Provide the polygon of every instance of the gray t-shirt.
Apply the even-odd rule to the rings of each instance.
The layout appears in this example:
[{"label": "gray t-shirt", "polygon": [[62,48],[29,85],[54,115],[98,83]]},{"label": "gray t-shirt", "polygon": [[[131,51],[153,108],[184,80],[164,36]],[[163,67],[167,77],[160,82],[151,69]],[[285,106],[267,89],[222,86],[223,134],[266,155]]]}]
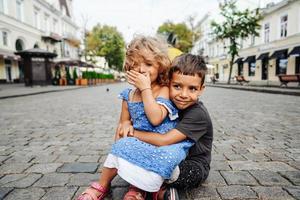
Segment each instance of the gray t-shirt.
[{"label": "gray t-shirt", "polygon": [[209,167],[211,160],[211,155],[213,136],[213,128],[211,120],[209,114],[207,110],[204,106],[202,102],[199,102],[184,110],[179,112],[179,122],[175,128],[192,140],[196,143],[190,148],[188,156],[187,155],[186,160],[191,160],[200,165],[205,165]]}]

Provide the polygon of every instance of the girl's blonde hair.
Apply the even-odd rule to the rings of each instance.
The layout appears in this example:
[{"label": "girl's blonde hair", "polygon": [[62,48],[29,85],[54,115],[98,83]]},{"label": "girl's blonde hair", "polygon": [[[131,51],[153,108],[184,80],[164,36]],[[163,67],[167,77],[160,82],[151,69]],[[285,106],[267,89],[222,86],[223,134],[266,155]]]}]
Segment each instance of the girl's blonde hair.
[{"label": "girl's blonde hair", "polygon": [[130,43],[127,47],[126,52],[126,56],[125,60],[124,69],[126,71],[130,70],[137,66],[142,62],[147,63],[158,65],[158,69],[159,75],[157,79],[158,84],[163,85],[168,85],[168,72],[171,65],[171,62],[169,58],[167,53],[168,47],[166,43],[157,39],[158,38],[142,36],[136,36]]}]

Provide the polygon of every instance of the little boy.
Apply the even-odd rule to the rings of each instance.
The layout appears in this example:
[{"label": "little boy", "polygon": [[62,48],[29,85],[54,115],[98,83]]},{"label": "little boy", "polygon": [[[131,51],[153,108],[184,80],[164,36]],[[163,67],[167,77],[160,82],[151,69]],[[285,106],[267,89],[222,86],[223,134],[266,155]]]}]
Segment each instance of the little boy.
[{"label": "little boy", "polygon": [[172,178],[174,182],[173,182],[166,187],[162,187],[160,191],[155,194],[154,199],[167,199],[172,200],[179,199],[175,188],[186,189],[196,187],[204,181],[208,176],[210,168],[212,143],[213,139],[213,129],[210,117],[202,102],[198,100],[199,96],[203,93],[204,89],[205,74],[207,69],[204,61],[202,57],[190,54],[183,54],[175,59],[172,64],[169,75],[170,79],[170,98],[180,111],[179,114],[179,122],[175,128],[165,134],[161,134],[145,132],[135,130],[128,135],[138,138],[139,140],[159,146],[163,146],[173,144],[183,140],[187,138],[192,139],[195,143],[190,149],[186,159],[180,163],[179,167],[174,170]]}]

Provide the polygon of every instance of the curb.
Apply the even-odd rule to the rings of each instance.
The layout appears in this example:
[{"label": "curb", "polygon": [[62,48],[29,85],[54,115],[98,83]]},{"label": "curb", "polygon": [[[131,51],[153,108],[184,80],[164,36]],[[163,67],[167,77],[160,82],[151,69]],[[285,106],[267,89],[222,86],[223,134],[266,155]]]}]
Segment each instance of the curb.
[{"label": "curb", "polygon": [[296,96],[300,96],[300,89],[293,89],[296,91],[286,90],[275,90],[263,88],[253,87],[252,88],[249,86],[243,87],[225,86],[219,85],[215,85],[207,84],[208,87],[215,87],[229,89],[243,90],[256,92],[267,93],[276,94],[289,95]]},{"label": "curb", "polygon": [[110,83],[98,85],[85,86],[81,87],[72,88],[58,89],[42,91],[29,93],[19,94],[4,96],[0,96],[0,100],[3,99],[15,98],[27,96],[43,94],[48,93],[57,92],[61,92],[70,90],[74,90],[88,88],[93,87],[102,86],[106,85],[120,83],[118,82],[113,82],[115,83]]}]

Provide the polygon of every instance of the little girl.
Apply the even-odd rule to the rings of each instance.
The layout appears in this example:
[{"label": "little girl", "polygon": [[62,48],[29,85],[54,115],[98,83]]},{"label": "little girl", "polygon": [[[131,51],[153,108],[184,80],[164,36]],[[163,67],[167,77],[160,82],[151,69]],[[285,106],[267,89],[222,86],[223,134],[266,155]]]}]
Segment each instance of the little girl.
[{"label": "little girl", "polygon": [[[122,131],[126,135],[128,131],[127,127],[132,124],[134,129],[139,130],[159,133],[163,134],[175,127],[178,115],[177,110],[169,99],[169,90],[167,86],[168,78],[167,74],[170,66],[170,61],[167,54],[167,50],[163,43],[152,37],[143,37],[141,36],[134,39],[129,45],[126,52],[125,70],[127,71],[128,78],[128,82],[137,89],[126,89],[119,95],[123,100],[119,126],[122,130],[118,129],[116,135],[118,136]],[[92,183],[90,187],[82,193],[78,200],[97,199],[104,199],[108,192],[111,181],[117,174],[126,181],[131,184],[130,191],[126,194],[124,199],[144,199],[145,192],[139,191],[157,192],[165,179],[169,179],[174,169],[185,157],[188,150],[194,143],[189,140],[185,140],[179,143],[171,145],[159,147],[143,142],[133,137],[125,137],[118,140],[113,144],[112,149],[105,162],[99,182]]]}]

